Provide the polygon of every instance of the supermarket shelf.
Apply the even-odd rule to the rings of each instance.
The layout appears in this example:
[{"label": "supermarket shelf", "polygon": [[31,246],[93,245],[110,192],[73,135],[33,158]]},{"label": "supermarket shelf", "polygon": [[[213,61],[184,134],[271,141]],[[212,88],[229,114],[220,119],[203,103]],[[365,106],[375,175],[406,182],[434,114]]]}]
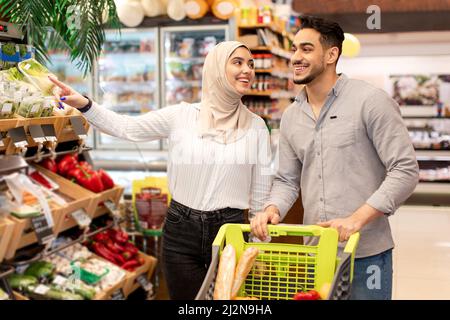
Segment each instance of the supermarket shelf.
[{"label": "supermarket shelf", "polygon": [[429,160],[446,161],[450,161],[450,150],[416,150],[416,156],[418,160]]},{"label": "supermarket shelf", "polygon": [[241,25],[237,27],[244,30],[255,30],[259,28],[267,28],[276,33],[286,37],[292,41],[294,37],[294,35],[284,30],[281,30],[277,28],[272,24],[256,24],[252,25]]},{"label": "supermarket shelf", "polygon": [[279,57],[286,58],[284,59],[290,60],[292,53],[283,49],[275,47],[260,46],[256,47],[250,48],[251,51],[269,51],[273,54]]},{"label": "supermarket shelf", "polygon": [[406,118],[411,117],[417,118],[426,117],[434,117],[438,114],[436,106],[401,106],[400,109],[402,116]]},{"label": "supermarket shelf", "polygon": [[415,193],[436,194],[443,194],[450,195],[450,181],[449,183],[427,182],[420,182],[417,186],[414,192]]}]

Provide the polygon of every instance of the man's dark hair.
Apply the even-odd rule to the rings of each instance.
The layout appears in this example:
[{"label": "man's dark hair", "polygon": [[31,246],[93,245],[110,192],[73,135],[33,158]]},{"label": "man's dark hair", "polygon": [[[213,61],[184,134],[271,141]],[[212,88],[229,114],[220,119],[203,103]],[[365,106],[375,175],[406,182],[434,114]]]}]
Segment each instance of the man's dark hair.
[{"label": "man's dark hair", "polygon": [[310,28],[315,30],[321,34],[320,41],[323,47],[328,48],[333,47],[337,47],[339,50],[338,60],[342,52],[342,44],[344,40],[344,32],[338,23],[332,21],[317,17],[313,16],[300,16],[301,24],[299,30],[307,28]]}]

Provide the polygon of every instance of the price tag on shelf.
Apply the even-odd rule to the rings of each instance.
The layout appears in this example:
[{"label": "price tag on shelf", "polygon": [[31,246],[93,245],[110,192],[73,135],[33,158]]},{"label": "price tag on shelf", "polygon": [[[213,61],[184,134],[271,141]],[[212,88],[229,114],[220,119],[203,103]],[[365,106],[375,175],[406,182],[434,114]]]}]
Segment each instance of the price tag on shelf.
[{"label": "price tag on shelf", "polygon": [[109,200],[106,200],[104,203],[105,207],[109,210],[112,217],[113,217],[115,225],[116,224],[118,224],[122,217],[121,218],[120,212],[116,205],[113,201]]},{"label": "price tag on shelf", "polygon": [[53,279],[53,283],[57,285],[63,286],[67,281],[68,279],[59,275],[55,275],[57,276]]},{"label": "price tag on shelf", "polygon": [[26,134],[23,126],[21,127],[19,127],[11,129],[8,130],[8,133],[15,146],[18,148],[20,148],[24,147],[28,145]]},{"label": "price tag on shelf", "polygon": [[42,127],[39,125],[30,125],[28,129],[33,140],[37,143],[42,143],[46,141],[44,133]]},{"label": "price tag on shelf", "polygon": [[4,103],[2,107],[1,108],[0,113],[10,113],[12,109],[13,105],[12,103]]},{"label": "price tag on shelf", "polygon": [[39,243],[42,244],[48,244],[54,240],[56,238],[54,237],[52,228],[50,228],[47,220],[45,214],[44,216],[43,214],[36,217],[31,218],[31,222],[37,238]]},{"label": "price tag on shelf", "polygon": [[50,288],[44,285],[41,284],[39,285],[33,290],[36,294],[45,295],[50,289]]},{"label": "price tag on shelf", "polygon": [[153,291],[153,285],[152,283],[148,281],[146,274],[141,274],[137,279],[137,281],[143,289],[149,293],[152,293]]},{"label": "price tag on shelf", "polygon": [[45,139],[48,141],[57,141],[56,136],[55,130],[53,125],[49,124],[41,126],[44,133]]},{"label": "price tag on shelf", "polygon": [[113,293],[112,292],[111,299],[112,300],[125,300],[125,296],[122,289],[118,289],[118,290]]},{"label": "price tag on shelf", "polygon": [[71,213],[72,218],[74,219],[81,228],[85,228],[89,226],[92,221],[91,217],[82,209],[80,209]]},{"label": "price tag on shelf", "polygon": [[74,117],[70,117],[70,121],[75,133],[79,138],[84,140],[87,138],[87,134],[86,130],[84,126],[82,117],[78,116],[72,116]]}]

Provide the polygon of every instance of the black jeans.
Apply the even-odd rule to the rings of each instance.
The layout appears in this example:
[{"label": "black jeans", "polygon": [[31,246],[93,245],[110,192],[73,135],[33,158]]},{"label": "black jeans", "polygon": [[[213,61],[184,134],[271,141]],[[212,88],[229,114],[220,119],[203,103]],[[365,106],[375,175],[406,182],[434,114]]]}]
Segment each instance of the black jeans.
[{"label": "black jeans", "polygon": [[162,268],[171,300],[191,300],[195,298],[202,284],[211,261],[211,253],[212,243],[221,226],[226,223],[244,223],[244,210],[238,209],[228,208],[212,211],[201,211],[192,209],[172,200],[164,223],[162,239]]}]

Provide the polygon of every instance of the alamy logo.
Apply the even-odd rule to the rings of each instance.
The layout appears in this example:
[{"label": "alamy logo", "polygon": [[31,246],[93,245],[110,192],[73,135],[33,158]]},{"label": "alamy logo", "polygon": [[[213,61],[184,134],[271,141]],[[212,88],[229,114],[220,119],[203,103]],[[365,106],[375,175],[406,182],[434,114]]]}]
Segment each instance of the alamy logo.
[{"label": "alamy logo", "polygon": [[381,10],[379,6],[375,5],[371,5],[367,8],[366,13],[371,14],[367,19],[366,25],[369,30],[376,30],[374,29],[380,30],[381,28]]},{"label": "alamy logo", "polygon": [[377,289],[381,289],[381,270],[379,266],[375,265],[371,265],[366,269],[366,274],[370,275],[367,280],[366,284],[368,289],[370,290]]}]

